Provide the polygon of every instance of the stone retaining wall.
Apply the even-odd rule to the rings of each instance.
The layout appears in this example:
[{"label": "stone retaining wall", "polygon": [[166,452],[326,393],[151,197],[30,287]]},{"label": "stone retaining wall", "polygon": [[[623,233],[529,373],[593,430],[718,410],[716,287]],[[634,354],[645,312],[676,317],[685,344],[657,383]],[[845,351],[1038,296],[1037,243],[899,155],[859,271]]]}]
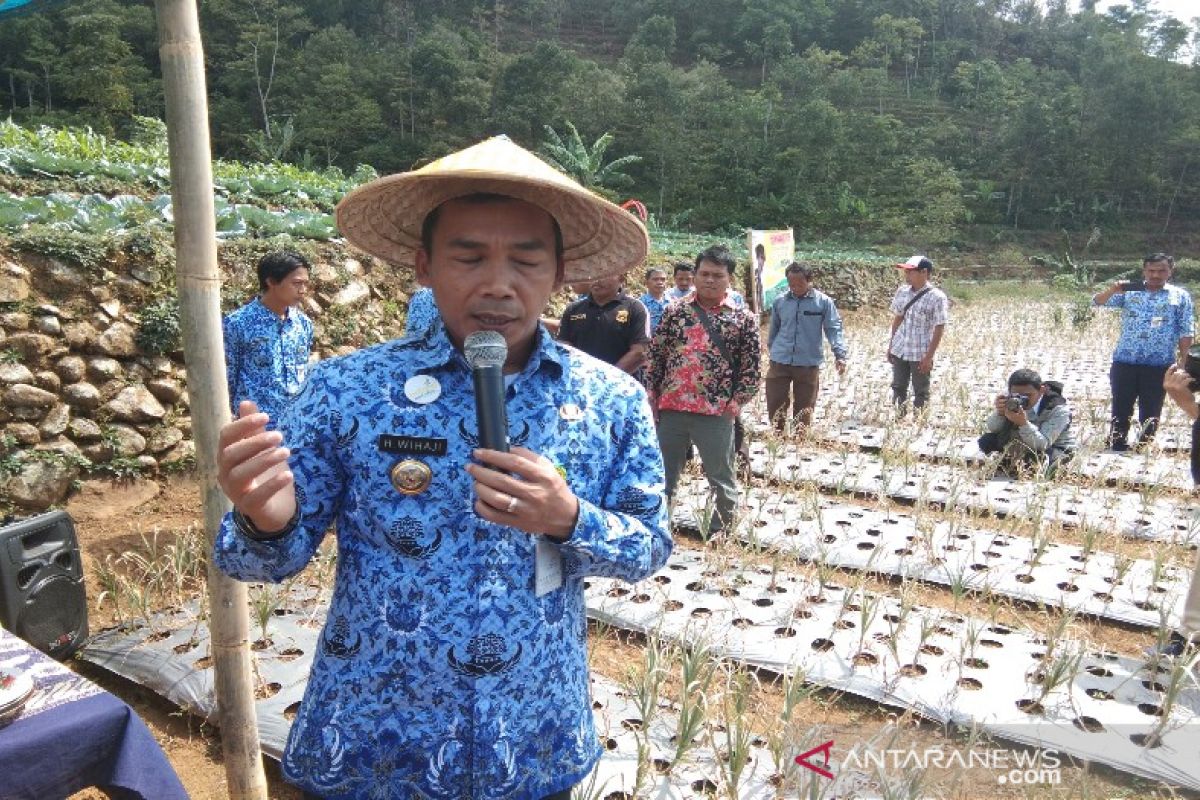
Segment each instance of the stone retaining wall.
[{"label": "stone retaining wall", "polygon": [[[0,254],[0,513],[38,511],[63,503],[78,478],[90,472],[124,475],[190,467],[195,456],[183,354],[155,355],[141,351],[137,339],[139,308],[172,292],[158,272],[131,265],[117,273],[105,271],[100,274],[55,259],[20,254],[20,260]],[[332,247],[312,268],[313,292],[305,303],[305,311],[317,323],[317,357],[336,355],[400,334],[411,278],[369,260],[361,262]],[[257,292],[252,265],[226,268],[225,289],[233,304]]]}]

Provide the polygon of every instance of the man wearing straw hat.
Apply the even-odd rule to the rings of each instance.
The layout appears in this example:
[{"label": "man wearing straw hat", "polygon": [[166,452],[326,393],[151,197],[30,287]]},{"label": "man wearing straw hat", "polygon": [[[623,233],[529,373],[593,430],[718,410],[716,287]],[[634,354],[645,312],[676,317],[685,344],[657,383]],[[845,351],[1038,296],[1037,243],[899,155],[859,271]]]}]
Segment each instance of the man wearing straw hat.
[{"label": "man wearing straw hat", "polygon": [[[337,529],[338,571],[325,629],[283,759],[284,776],[311,795],[330,798],[566,798],[600,756],[590,703],[583,579],[593,574],[640,581],[662,566],[670,553],[662,465],[646,395],[631,376],[552,340],[538,320],[559,285],[621,274],[644,261],[649,239],[641,223],[500,136],[416,170],[380,179],[354,190],[337,207],[339,229],[353,244],[400,267],[414,267],[419,282],[432,288],[442,322],[419,336],[399,339],[319,364],[273,434],[251,403],[222,432],[218,479],[236,509],[223,523],[215,548],[216,565],[238,579],[280,581],[305,567],[332,523]],[[510,453],[479,448],[471,375],[463,353],[465,338],[479,331],[497,331],[508,348],[503,360]]]}]

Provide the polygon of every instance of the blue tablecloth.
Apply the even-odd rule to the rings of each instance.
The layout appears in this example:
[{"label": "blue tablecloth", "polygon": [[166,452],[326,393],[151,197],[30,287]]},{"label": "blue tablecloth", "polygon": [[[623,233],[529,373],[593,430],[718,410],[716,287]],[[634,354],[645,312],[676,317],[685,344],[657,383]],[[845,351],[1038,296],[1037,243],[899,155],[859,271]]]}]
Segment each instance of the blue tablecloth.
[{"label": "blue tablecloth", "polygon": [[8,632],[0,628],[0,667],[31,674],[36,689],[18,719],[0,729],[0,800],[54,800],[91,786],[101,787],[113,798],[142,798],[146,800],[185,800],[188,796],[159,745],[143,722],[124,702],[36,650]]}]

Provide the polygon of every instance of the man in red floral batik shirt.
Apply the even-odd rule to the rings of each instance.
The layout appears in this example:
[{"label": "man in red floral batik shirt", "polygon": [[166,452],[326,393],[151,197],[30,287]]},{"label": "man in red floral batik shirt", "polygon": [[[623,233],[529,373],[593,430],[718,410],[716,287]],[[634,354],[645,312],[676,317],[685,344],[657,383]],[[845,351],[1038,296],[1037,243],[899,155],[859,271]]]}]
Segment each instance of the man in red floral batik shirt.
[{"label": "man in red floral batik shirt", "polygon": [[697,447],[707,479],[715,495],[716,515],[708,534],[719,536],[732,527],[738,493],[734,456],[734,424],[740,409],[758,393],[761,371],[759,329],[753,316],[732,304],[728,292],[736,261],[725,246],[712,246],[697,256],[694,291],[665,310],[651,345],[647,386],[658,425],[658,436],[665,467],[667,496],[673,500],[680,473],[693,443]]}]

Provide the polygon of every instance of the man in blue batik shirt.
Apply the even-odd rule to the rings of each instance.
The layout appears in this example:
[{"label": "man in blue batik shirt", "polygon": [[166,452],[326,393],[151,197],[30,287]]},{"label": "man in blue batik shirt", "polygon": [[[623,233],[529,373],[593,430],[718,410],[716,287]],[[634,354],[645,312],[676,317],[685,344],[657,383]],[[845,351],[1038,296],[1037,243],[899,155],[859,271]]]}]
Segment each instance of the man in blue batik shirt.
[{"label": "man in blue batik shirt", "polygon": [[1149,444],[1155,436],[1165,396],[1164,377],[1170,365],[1183,363],[1194,336],[1194,310],[1192,298],[1186,289],[1168,283],[1173,271],[1173,258],[1166,253],[1154,253],[1143,260],[1143,282],[1120,281],[1092,297],[1095,305],[1122,309],[1121,330],[1110,371],[1112,410],[1109,447],[1116,452],[1128,450],[1127,438],[1136,400],[1141,430],[1138,446]]},{"label": "man in blue batik shirt", "polygon": [[[329,798],[567,798],[600,757],[590,700],[583,579],[595,575],[641,581],[663,566],[670,553],[662,464],[646,394],[633,377],[552,340],[538,320],[559,285],[623,273],[644,260],[649,238],[636,218],[579,186],[501,136],[416,170],[360,186],[338,205],[338,228],[355,245],[399,267],[413,266],[419,281],[433,289],[442,322],[420,337],[406,337],[320,363],[273,433],[251,403],[220,434],[219,481],[236,509],[224,522],[215,545],[215,564],[238,579],[279,581],[305,568],[332,523],[338,539],[338,570],[328,617],[282,762],[285,777],[311,795]],[[479,449],[472,378],[462,351],[465,338],[476,331],[498,331],[508,345],[504,368],[510,453]]]},{"label": "man in blue batik shirt", "polygon": [[409,301],[405,326],[405,336],[421,336],[439,317],[437,306],[431,289],[423,287],[413,293]]},{"label": "man in blue batik shirt", "polygon": [[266,254],[256,268],[261,293],[250,302],[226,316],[223,322],[224,345],[229,396],[234,417],[241,401],[249,400],[275,421],[292,397],[298,393],[304,380],[313,341],[313,324],[298,307],[309,289],[308,262],[297,253],[282,251]]},{"label": "man in blue batik shirt", "polygon": [[665,270],[659,267],[652,267],[645,272],[645,279],[647,290],[639,299],[645,307],[649,315],[650,335],[655,332],[664,312],[670,303],[666,292],[667,276]]},{"label": "man in blue batik shirt", "polygon": [[694,290],[694,282],[695,268],[690,262],[676,262],[673,267],[673,276],[674,286],[666,291],[665,295],[669,303],[679,301],[691,294]]}]

